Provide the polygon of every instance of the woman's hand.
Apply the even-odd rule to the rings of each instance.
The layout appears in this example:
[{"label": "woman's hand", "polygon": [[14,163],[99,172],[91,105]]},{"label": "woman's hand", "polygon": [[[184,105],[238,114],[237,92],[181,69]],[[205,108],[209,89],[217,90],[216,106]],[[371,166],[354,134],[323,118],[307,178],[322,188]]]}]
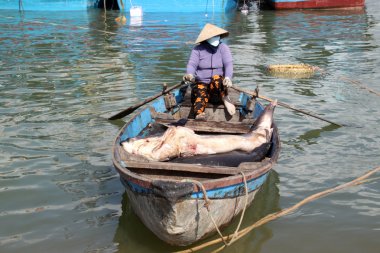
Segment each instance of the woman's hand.
[{"label": "woman's hand", "polygon": [[228,77],[226,77],[223,81],[223,83],[224,87],[229,88],[233,86],[231,79]]},{"label": "woman's hand", "polygon": [[190,74],[185,74],[183,77],[183,81],[186,81],[194,83],[195,82],[195,78],[194,75]]}]

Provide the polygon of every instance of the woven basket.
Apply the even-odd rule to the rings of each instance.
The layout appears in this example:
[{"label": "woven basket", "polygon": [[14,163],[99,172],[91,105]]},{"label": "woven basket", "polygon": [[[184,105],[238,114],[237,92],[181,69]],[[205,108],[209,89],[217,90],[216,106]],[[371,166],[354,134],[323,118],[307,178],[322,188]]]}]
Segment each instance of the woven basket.
[{"label": "woven basket", "polygon": [[300,78],[307,78],[312,76],[319,68],[311,65],[305,64],[280,64],[276,65],[270,65],[267,67],[267,71],[272,75],[281,77]]}]

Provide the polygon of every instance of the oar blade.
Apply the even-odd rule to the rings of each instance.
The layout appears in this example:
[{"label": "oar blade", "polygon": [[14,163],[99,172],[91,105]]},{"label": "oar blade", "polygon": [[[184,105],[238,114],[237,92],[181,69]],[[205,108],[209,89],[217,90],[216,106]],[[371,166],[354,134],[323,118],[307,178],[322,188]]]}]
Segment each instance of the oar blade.
[{"label": "oar blade", "polygon": [[108,118],[108,120],[115,120],[120,119],[128,115],[136,110],[138,108],[132,107],[130,107],[126,109]]}]

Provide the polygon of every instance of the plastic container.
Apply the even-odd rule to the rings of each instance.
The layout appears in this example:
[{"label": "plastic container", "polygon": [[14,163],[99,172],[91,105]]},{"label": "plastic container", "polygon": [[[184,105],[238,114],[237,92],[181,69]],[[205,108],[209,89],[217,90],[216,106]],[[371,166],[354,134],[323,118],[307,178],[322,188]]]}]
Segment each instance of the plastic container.
[{"label": "plastic container", "polygon": [[134,6],[130,8],[130,16],[133,17],[141,17],[143,14],[142,7],[140,6]]}]

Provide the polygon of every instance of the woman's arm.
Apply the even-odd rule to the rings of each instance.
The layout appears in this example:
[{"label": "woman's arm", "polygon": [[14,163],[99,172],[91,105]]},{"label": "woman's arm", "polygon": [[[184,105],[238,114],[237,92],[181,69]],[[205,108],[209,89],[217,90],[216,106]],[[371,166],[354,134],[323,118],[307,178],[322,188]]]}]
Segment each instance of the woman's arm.
[{"label": "woman's arm", "polygon": [[193,49],[190,56],[187,66],[186,73],[189,74],[195,75],[195,73],[199,65],[200,58],[200,54],[198,50],[194,49]]},{"label": "woman's arm", "polygon": [[233,60],[231,52],[228,46],[225,44],[221,44],[221,46],[223,45],[223,47],[221,51],[224,70],[224,76],[229,78],[232,79],[233,75]]}]

